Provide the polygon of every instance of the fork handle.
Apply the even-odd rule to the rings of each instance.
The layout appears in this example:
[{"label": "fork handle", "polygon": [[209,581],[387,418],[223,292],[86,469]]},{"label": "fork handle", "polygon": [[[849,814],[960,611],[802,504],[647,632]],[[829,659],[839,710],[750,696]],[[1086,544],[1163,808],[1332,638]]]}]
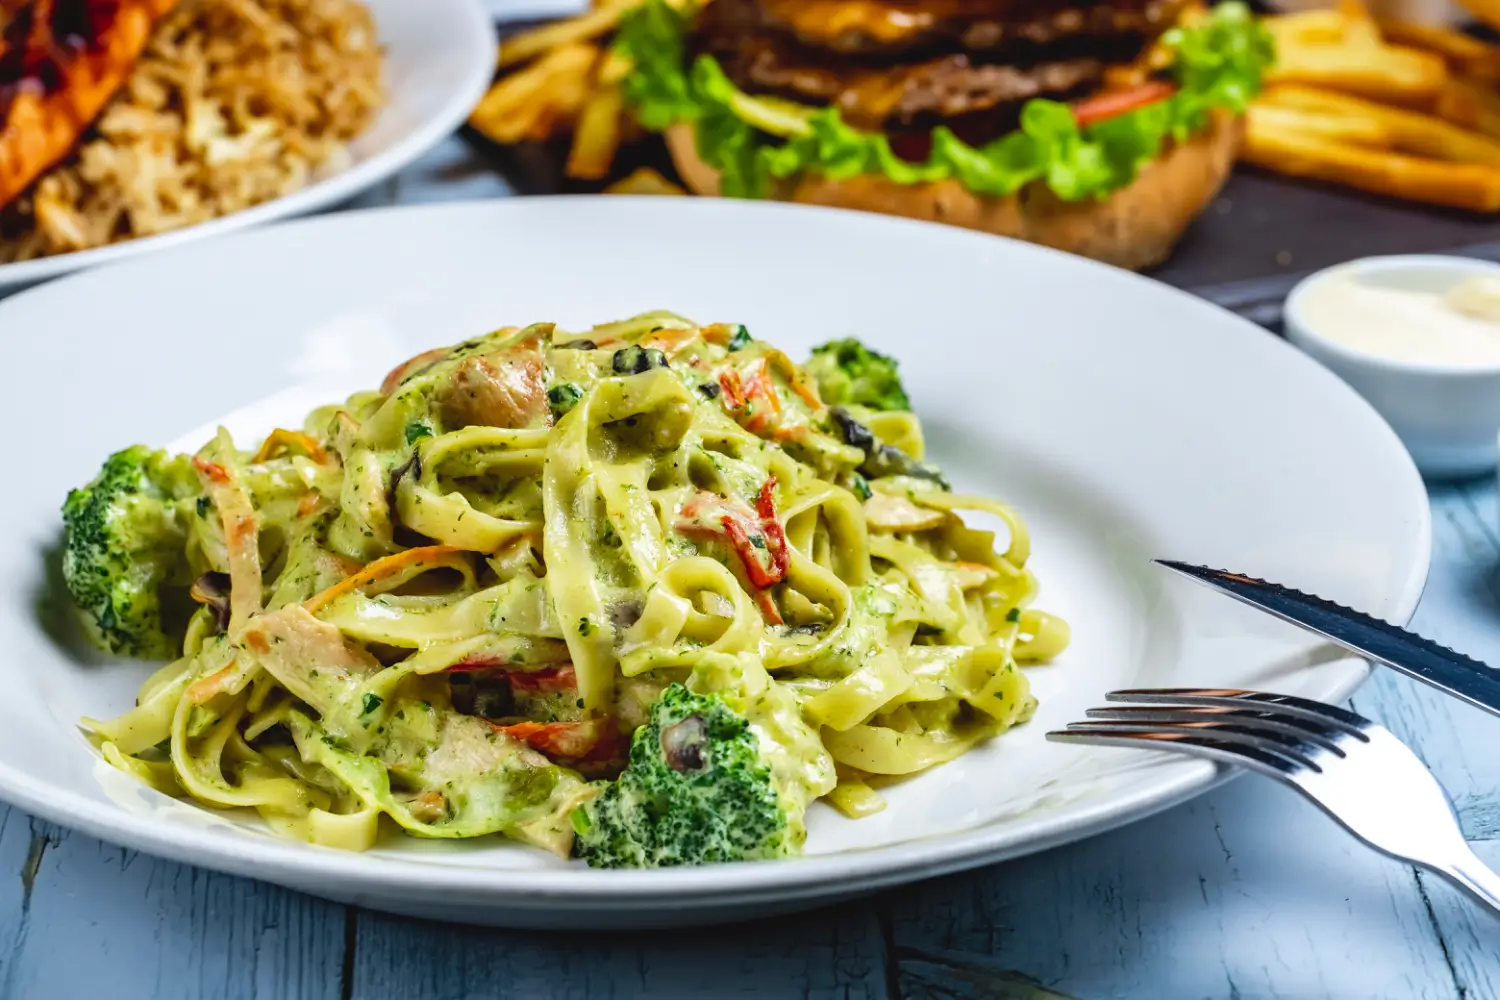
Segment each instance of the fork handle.
[{"label": "fork handle", "polygon": [[1455,884],[1500,914],[1500,877],[1481,860],[1468,846],[1464,845],[1461,855],[1437,870]]}]

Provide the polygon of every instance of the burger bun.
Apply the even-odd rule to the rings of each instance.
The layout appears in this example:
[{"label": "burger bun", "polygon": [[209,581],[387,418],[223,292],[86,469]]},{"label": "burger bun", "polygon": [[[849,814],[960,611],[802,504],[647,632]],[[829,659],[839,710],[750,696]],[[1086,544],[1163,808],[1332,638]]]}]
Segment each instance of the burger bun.
[{"label": "burger bun", "polygon": [[[1242,133],[1241,122],[1227,112],[1214,112],[1207,126],[1185,142],[1169,146],[1156,160],[1143,167],[1135,181],[1103,198],[1066,202],[1057,197],[1044,182],[1034,181],[1008,197],[975,195],[954,179],[903,186],[882,175],[862,175],[839,181],[812,175],[779,182],[771,196],[780,200],[882,213],[954,225],[1036,243],[1136,271],[1165,259],[1186,228],[1216,196],[1232,169]],[[693,124],[680,123],[669,128],[665,140],[680,177],[689,189],[700,195],[719,195],[719,173],[699,156]]]}]

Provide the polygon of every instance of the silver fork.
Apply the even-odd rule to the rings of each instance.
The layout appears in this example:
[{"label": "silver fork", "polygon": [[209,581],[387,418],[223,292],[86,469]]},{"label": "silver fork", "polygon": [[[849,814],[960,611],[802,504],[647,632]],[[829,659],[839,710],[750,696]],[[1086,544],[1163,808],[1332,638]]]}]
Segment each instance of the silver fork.
[{"label": "silver fork", "polygon": [[1446,792],[1414,753],[1383,726],[1342,708],[1286,695],[1230,689],[1143,689],[1114,691],[1105,696],[1108,701],[1138,703],[1088,710],[1088,720],[1047,734],[1049,741],[1170,750],[1249,768],[1294,786],[1361,840],[1380,851],[1442,875],[1500,913],[1500,878],[1468,848]]}]

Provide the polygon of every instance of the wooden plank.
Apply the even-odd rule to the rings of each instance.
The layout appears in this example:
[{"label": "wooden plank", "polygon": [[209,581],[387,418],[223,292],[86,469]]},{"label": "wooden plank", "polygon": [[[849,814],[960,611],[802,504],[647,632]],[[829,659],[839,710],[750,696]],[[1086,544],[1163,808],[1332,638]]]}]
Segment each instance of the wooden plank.
[{"label": "wooden plank", "polygon": [[[1383,670],[1352,700],[1355,708],[1381,720],[1419,753],[1453,798],[1466,834],[1484,859],[1500,871],[1500,758],[1494,752],[1500,720],[1395,673]],[[1427,637],[1500,666],[1500,509],[1492,481],[1436,488],[1431,491],[1434,520],[1434,563],[1426,595],[1411,625]],[[1419,885],[1434,926],[1463,994],[1470,997],[1500,996],[1500,954],[1494,946],[1495,919],[1434,876],[1423,875]]]},{"label": "wooden plank", "polygon": [[874,1000],[888,996],[883,942],[878,921],[869,905],[856,903],[811,914],[718,928],[600,935],[507,931],[433,923],[359,911],[350,995],[355,1000],[421,1000],[492,995],[502,990],[506,996],[601,1000],[628,997],[714,997],[749,996],[803,1000]]},{"label": "wooden plank", "polygon": [[10,985],[16,965],[15,957],[24,943],[34,882],[29,855],[42,849],[33,843],[31,823],[26,815],[7,806],[0,805],[0,871],[7,876],[0,879],[0,996],[7,1000],[15,993]]},{"label": "wooden plank", "polygon": [[[949,967],[1024,976],[1069,995],[1156,996],[1500,996],[1500,959],[1494,954],[1492,921],[1454,891],[1373,854],[1333,828],[1315,808],[1267,782],[1244,778],[1210,796],[1123,831],[967,878],[960,877],[923,889],[894,926],[903,985],[907,969],[935,958]],[[1493,575],[1500,550],[1500,515],[1492,488],[1472,487],[1434,489],[1435,541],[1431,581],[1414,626],[1437,639],[1500,663],[1500,603]],[[1500,762],[1492,753],[1495,720],[1395,674],[1381,671],[1355,700],[1356,708],[1383,720],[1418,749],[1458,799],[1470,836],[1496,836]],[[1479,845],[1499,862],[1500,842]]]},{"label": "wooden plank", "polygon": [[973,874],[956,876],[922,887],[893,914],[894,943],[901,970],[935,955],[948,963],[1034,980],[1050,990],[1077,997],[1396,997],[1450,1000],[1455,983],[1409,869],[1359,846],[1296,793],[1266,781],[1243,778],[1202,798],[1114,833]]},{"label": "wooden plank", "polygon": [[0,995],[5,1000],[39,997],[150,997],[154,1000],[272,997],[287,1000],[338,1000],[345,938],[344,907],[269,885],[159,860],[102,843],[7,809],[0,819],[0,869],[20,876],[0,880],[0,945],[4,950]]},{"label": "wooden plank", "polygon": [[[1462,990],[1461,996],[1474,999],[1500,997],[1500,956],[1496,947],[1496,917],[1433,875],[1423,875],[1421,879],[1423,890],[1429,902],[1434,924],[1448,953],[1456,979]],[[1473,844],[1476,852],[1491,868],[1500,872],[1500,839],[1490,839]]]},{"label": "wooden plank", "polygon": [[[1411,627],[1434,640],[1494,664],[1500,664],[1500,579],[1495,576],[1500,550],[1500,522],[1496,516],[1493,488],[1447,487],[1433,489],[1434,560],[1426,592]],[[1420,754],[1452,795],[1469,838],[1500,836],[1500,759],[1491,751],[1500,722],[1490,715],[1388,671],[1381,671],[1353,700],[1355,707],[1382,721]]]}]

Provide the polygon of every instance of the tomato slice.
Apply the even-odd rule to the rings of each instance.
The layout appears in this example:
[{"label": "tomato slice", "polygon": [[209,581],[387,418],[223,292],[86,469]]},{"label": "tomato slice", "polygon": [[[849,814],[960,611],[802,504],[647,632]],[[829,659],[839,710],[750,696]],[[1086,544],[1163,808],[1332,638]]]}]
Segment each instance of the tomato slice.
[{"label": "tomato slice", "polygon": [[626,744],[614,721],[606,717],[566,722],[541,723],[529,721],[507,725],[490,724],[493,728],[527,744],[550,757],[564,760],[599,761],[621,756]]},{"label": "tomato slice", "polygon": [[1072,105],[1072,112],[1079,127],[1084,127],[1114,118],[1138,108],[1164,100],[1176,92],[1172,84],[1162,81],[1151,81],[1132,88],[1102,93],[1078,102]]}]

